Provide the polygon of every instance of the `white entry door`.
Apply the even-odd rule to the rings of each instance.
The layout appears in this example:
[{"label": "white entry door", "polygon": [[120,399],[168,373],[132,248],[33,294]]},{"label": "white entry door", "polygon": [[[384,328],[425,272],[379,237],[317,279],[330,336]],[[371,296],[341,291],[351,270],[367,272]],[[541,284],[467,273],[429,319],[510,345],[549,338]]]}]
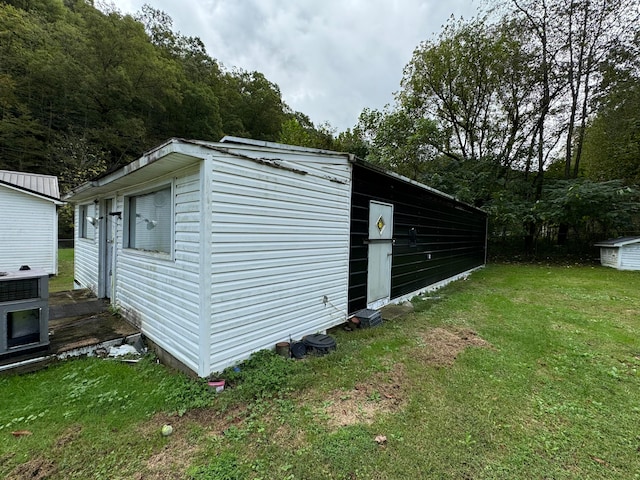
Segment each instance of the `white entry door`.
[{"label": "white entry door", "polygon": [[393,205],[375,201],[370,201],[369,208],[368,258],[367,297],[367,308],[377,309],[390,301],[393,236]]}]

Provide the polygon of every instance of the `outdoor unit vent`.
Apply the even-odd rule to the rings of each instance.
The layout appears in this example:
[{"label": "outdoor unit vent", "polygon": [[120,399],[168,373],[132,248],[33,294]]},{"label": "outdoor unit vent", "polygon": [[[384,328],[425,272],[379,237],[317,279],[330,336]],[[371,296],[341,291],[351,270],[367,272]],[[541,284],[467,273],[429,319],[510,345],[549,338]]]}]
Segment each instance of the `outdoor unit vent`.
[{"label": "outdoor unit vent", "polygon": [[49,346],[48,331],[48,274],[42,270],[21,269],[20,271],[10,272],[0,272],[0,356],[28,350],[43,348]]}]

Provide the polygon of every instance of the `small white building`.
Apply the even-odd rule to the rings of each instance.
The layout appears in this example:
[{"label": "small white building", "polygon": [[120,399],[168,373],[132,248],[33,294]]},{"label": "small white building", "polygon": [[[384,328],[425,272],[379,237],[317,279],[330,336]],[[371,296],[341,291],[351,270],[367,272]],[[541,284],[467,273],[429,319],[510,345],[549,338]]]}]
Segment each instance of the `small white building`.
[{"label": "small white building", "polygon": [[199,376],[207,376],[249,356],[251,352],[328,328],[344,321],[347,308],[350,173],[349,155],[298,148],[261,148],[262,143],[226,144],[172,139],[120,170],[82,186],[68,196],[76,205],[75,284],[92,289],[99,297],[107,297],[157,346]]},{"label": "small white building", "polygon": [[625,237],[599,242],[594,245],[600,248],[600,259],[602,265],[615,268],[619,270],[640,270],[640,236],[634,237]]},{"label": "small white building", "polygon": [[217,142],[171,139],[119,170],[76,188],[64,198],[75,204],[75,284],[109,300],[128,320],[137,325],[166,362],[205,377],[245,359],[253,352],[339,325],[352,313],[363,308],[374,308],[461,277],[484,264],[486,252],[486,214],[432,189],[367,164],[349,154],[229,137]]},{"label": "small white building", "polygon": [[25,265],[43,270],[51,275],[58,274],[58,207],[64,203],[60,201],[57,177],[52,176],[10,171],[0,170],[0,271],[14,271]]}]

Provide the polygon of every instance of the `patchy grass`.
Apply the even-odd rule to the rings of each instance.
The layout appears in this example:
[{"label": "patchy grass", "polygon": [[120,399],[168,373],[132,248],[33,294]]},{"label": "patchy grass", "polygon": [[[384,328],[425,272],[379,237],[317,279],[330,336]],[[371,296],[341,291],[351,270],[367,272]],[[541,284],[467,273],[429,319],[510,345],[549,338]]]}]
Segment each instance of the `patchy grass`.
[{"label": "patchy grass", "polygon": [[[336,329],[337,351],[327,356],[289,362],[263,351],[236,371],[224,372],[231,386],[219,395],[202,384],[171,373],[149,359],[134,366],[98,360],[71,361],[34,374],[0,379],[0,475],[9,478],[62,478],[313,479],[471,478],[640,479],[640,318],[640,273],[601,268],[495,265],[424,299],[416,299],[414,313],[376,328],[351,332]],[[175,433],[162,438],[160,426],[171,423]],[[32,433],[15,438],[10,432],[22,430]]]},{"label": "patchy grass", "polygon": [[74,281],[73,273],[74,269],[74,248],[62,248],[58,250],[58,274],[50,278],[49,283],[49,292],[55,292],[69,290],[74,288],[73,280]]}]

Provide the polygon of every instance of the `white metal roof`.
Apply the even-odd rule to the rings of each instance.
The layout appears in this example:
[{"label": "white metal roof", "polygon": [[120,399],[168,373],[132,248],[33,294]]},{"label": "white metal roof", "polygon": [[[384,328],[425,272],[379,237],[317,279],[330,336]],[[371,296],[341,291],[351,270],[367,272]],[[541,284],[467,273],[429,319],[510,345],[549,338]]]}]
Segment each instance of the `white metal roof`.
[{"label": "white metal roof", "polygon": [[606,247],[619,247],[630,244],[636,243],[640,243],[640,236],[636,236],[634,237],[622,237],[599,242],[593,245],[595,246]]},{"label": "white metal roof", "polygon": [[[327,156],[333,156],[350,157],[350,154],[291,146],[269,142],[256,141],[234,137],[225,137],[224,142],[214,142],[173,138],[147,152],[141,157],[116,171],[81,185],[65,194],[64,200],[75,202],[81,202],[112,191],[130,186],[145,179],[158,177],[202,160],[207,151],[214,151],[223,152],[230,155],[239,155],[233,150],[264,149],[278,149],[294,152],[307,153],[311,152]],[[250,158],[259,162],[263,160],[249,156],[245,158]]]},{"label": "white metal roof", "polygon": [[54,176],[2,170],[0,170],[0,182],[34,193],[48,197],[56,200],[60,200],[60,194],[58,186],[58,179]]}]

